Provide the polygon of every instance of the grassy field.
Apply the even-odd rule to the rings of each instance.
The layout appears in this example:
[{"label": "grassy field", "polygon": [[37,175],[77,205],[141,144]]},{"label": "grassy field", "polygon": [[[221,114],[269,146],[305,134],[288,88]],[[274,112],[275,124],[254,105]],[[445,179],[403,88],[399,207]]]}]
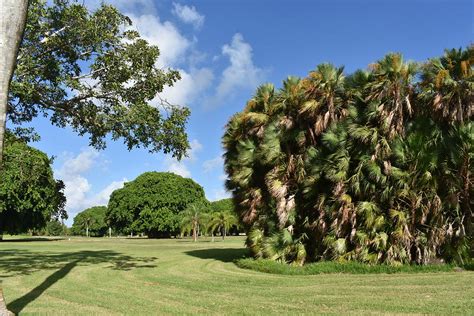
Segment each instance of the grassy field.
[{"label": "grassy field", "polygon": [[327,274],[307,276],[274,275],[238,268],[232,261],[245,255],[242,237],[232,237],[223,241],[217,240],[213,243],[206,239],[194,244],[191,240],[105,239],[77,239],[54,241],[8,241],[0,243],[0,278],[3,282],[4,294],[10,310],[22,314],[60,314],[64,315],[103,314],[109,315],[120,314],[148,315],[155,314],[337,314],[345,313],[366,314],[474,314],[474,272],[452,272],[405,274]]}]

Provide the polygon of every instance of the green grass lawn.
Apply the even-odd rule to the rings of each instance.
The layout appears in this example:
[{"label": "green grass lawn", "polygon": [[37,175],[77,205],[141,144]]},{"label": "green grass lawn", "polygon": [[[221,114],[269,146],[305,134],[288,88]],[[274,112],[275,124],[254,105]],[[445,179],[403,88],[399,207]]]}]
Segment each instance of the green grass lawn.
[{"label": "green grass lawn", "polygon": [[3,282],[4,294],[10,310],[23,314],[60,314],[64,315],[105,314],[109,315],[120,314],[138,315],[165,314],[338,314],[344,313],[367,314],[474,314],[474,271],[402,274],[329,274],[298,276],[268,274],[239,268],[231,261],[246,255],[242,237],[230,237],[223,242],[218,239],[213,243],[206,239],[195,243],[187,239],[168,240],[87,238],[53,241],[8,241],[0,243],[0,278]]}]

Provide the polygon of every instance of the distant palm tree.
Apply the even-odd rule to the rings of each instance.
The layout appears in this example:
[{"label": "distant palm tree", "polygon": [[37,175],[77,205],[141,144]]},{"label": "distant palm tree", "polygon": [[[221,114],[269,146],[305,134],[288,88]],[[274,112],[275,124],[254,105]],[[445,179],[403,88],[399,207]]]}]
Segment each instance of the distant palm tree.
[{"label": "distant palm tree", "polygon": [[228,231],[232,226],[237,224],[239,222],[238,221],[235,215],[228,211],[222,211],[218,212],[212,213],[207,226],[209,230],[213,233],[216,229],[219,229],[222,235],[222,239],[224,240]]},{"label": "distant palm tree", "polygon": [[89,237],[89,230],[90,226],[94,223],[94,219],[92,217],[88,217],[85,219],[85,223],[84,223],[86,227],[86,237]]},{"label": "distant palm tree", "polygon": [[422,80],[420,84],[422,91],[420,95],[425,104],[427,112],[433,112],[440,118],[450,124],[458,122],[467,122],[473,118],[474,112],[473,96],[474,80],[473,72],[474,60],[474,45],[465,50],[459,49],[446,50],[443,57],[430,59],[422,68],[422,72],[421,76]]},{"label": "distant palm tree", "polygon": [[193,241],[196,242],[198,237],[200,226],[204,226],[206,222],[207,217],[205,213],[203,213],[203,206],[196,204],[191,204],[183,213],[181,223],[181,233],[183,234],[190,233],[192,230]]},{"label": "distant palm tree", "polygon": [[376,103],[380,120],[384,125],[384,129],[391,138],[397,135],[402,135],[405,130],[405,124],[407,120],[413,113],[412,101],[414,90],[413,82],[417,71],[417,65],[411,62],[405,63],[401,54],[392,53],[387,55],[376,63],[371,65],[372,69],[371,80],[368,84],[367,89],[367,103]]}]

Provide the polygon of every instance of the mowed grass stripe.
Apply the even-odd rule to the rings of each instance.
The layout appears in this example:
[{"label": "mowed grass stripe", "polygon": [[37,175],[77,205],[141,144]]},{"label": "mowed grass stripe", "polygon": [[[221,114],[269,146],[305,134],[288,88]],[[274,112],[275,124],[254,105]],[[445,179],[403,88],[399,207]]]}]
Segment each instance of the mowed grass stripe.
[{"label": "mowed grass stripe", "polygon": [[[84,314],[107,315],[134,314],[138,315],[179,314],[337,314],[345,313],[366,314],[471,314],[474,309],[473,272],[454,272],[401,274],[368,274],[358,275],[344,274],[300,275],[296,276],[268,274],[239,268],[231,261],[241,258],[245,253],[242,238],[230,237],[223,242],[217,239],[213,243],[208,239],[194,243],[188,240],[170,240],[83,238],[50,242],[46,241],[30,242],[0,242],[0,271],[7,303],[15,302],[14,309],[22,314],[79,315]],[[62,277],[47,284],[41,294],[31,296],[31,291],[56,274]],[[74,266],[61,275],[61,270],[69,264]],[[30,300],[23,299],[30,294]]]}]

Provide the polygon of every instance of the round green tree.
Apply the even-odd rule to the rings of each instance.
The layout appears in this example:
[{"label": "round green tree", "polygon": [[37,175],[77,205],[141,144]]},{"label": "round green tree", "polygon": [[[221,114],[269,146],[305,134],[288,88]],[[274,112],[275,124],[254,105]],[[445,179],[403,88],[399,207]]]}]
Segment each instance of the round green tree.
[{"label": "round green tree", "polygon": [[106,213],[107,207],[103,206],[96,206],[87,209],[79,213],[74,217],[74,221],[72,227],[72,233],[75,235],[96,236],[104,236],[107,232],[108,226],[106,220]]},{"label": "round green tree", "polygon": [[195,202],[208,204],[202,187],[191,179],[182,177],[172,173],[158,172],[146,172],[138,177],[134,180],[125,184],[123,188],[117,190],[112,193],[109,202],[107,212],[107,218],[110,222],[112,227],[120,231],[128,233],[144,233],[149,237],[168,237],[179,234],[181,218],[179,214],[186,209],[188,205]]},{"label": "round green tree", "polygon": [[51,167],[51,161],[46,154],[30,146],[11,135],[7,135],[3,168],[0,172],[0,237],[4,233],[14,234],[23,233],[30,229],[41,229],[53,218],[68,218],[64,208],[66,199],[63,193],[64,184],[54,179]]}]

